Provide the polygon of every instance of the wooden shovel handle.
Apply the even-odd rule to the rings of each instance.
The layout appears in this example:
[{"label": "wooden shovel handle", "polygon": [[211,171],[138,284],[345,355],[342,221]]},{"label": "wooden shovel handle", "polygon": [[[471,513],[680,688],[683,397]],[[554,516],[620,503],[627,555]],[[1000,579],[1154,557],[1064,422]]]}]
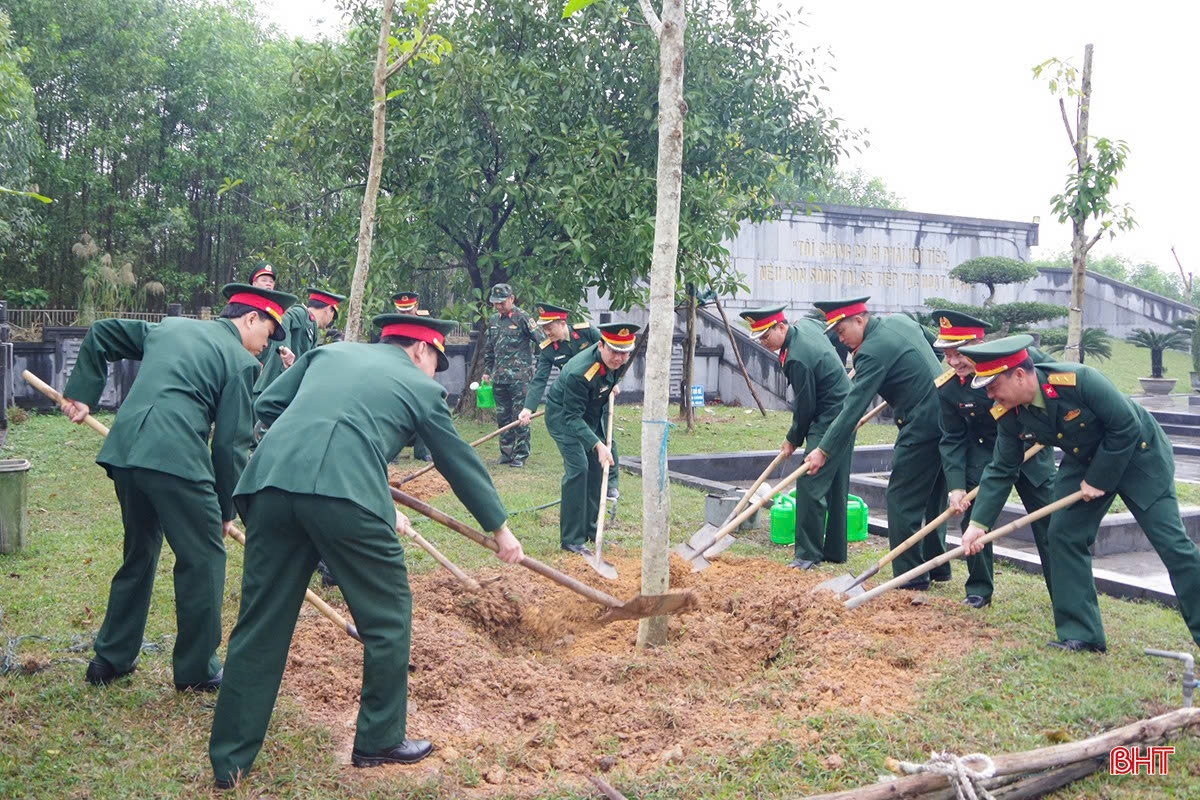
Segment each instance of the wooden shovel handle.
[{"label": "wooden shovel handle", "polygon": [[[348,622],[331,606],[310,590],[306,590],[305,600],[313,605],[317,610],[344,630],[349,635],[361,642],[362,640],[354,625]],[[21,375],[26,381],[62,407],[64,403],[62,394],[26,369]],[[109,429],[89,414],[85,419],[86,423],[100,434],[106,437],[109,433]],[[245,546],[245,535],[234,525],[233,530],[233,538]]]},{"label": "wooden shovel handle", "polygon": [[[521,423],[518,419],[491,432],[470,443],[473,448],[500,435],[505,432],[514,428]],[[434,469],[435,465],[431,463],[414,472],[401,478],[398,483],[402,485]],[[544,415],[546,411],[542,410],[531,415],[530,420],[535,419]]]},{"label": "wooden shovel handle", "polygon": [[[914,533],[903,542],[880,559],[874,567],[875,573],[892,561],[950,518],[953,513],[953,509],[947,508],[945,511]],[[1024,462],[1028,461],[1035,455],[1045,448],[1043,444],[1035,444],[1027,450],[1024,456]],[[967,492],[966,499],[974,500],[979,493],[980,485]]]},{"label": "wooden shovel handle", "polygon": [[[56,402],[60,409],[64,408],[66,402],[62,394],[28,370],[24,370],[21,375],[27,382],[46,396]],[[109,428],[90,414],[84,418],[84,423],[103,436],[108,436]]]},{"label": "wooden shovel handle", "polygon": [[[424,502],[394,487],[390,487],[392,496],[395,501],[424,515],[494,552],[499,550],[494,538],[468,526]],[[523,566],[576,593],[592,601],[610,608],[616,608],[623,605],[622,601],[575,579],[529,556],[525,556],[519,563]]]},{"label": "wooden shovel handle", "polygon": [[[756,499],[746,508],[727,522],[711,536],[711,540],[696,547],[696,552],[701,555],[722,539],[757,511],[768,501],[783,491],[797,479],[808,472],[809,466],[806,461],[771,488],[770,492],[764,496]],[[886,407],[887,403],[880,403],[861,418],[856,426],[856,430],[882,411]]]},{"label": "wooden shovel handle", "polygon": [[[602,549],[603,537],[607,514],[606,494],[609,478],[610,466],[606,463],[602,469],[602,480],[600,490],[599,508],[596,525],[596,552],[598,561]],[[608,404],[606,445],[609,449],[611,455],[612,437],[612,431],[615,396],[610,389]]]},{"label": "wooden shovel handle", "polygon": [[781,450],[758,477],[749,489],[738,502],[729,518],[733,517],[740,513],[750,501],[754,494],[770,475],[786,458],[785,453]]},{"label": "wooden shovel handle", "polygon": [[[847,608],[853,609],[886,592],[919,577],[965,553],[964,547],[960,545],[859,596],[851,598],[845,602]],[[985,534],[979,541],[986,544],[1009,534],[1023,526],[1048,516],[1054,512],[1072,505],[1083,498],[1083,491],[1079,490]]]},{"label": "wooden shovel handle", "polygon": [[451,561],[409,524],[405,524],[401,533],[411,539],[431,556],[442,566],[450,572],[465,586],[473,591],[478,591],[482,588],[479,583]]}]

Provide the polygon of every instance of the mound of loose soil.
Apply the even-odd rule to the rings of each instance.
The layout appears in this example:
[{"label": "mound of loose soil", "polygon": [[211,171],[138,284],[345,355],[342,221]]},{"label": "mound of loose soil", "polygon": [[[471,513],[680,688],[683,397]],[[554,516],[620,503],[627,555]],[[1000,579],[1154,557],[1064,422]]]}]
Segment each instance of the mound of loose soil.
[{"label": "mound of loose soil", "polygon": [[416,466],[405,468],[393,465],[389,467],[388,474],[389,484],[403,491],[420,499],[428,499],[450,491],[449,485],[442,475],[434,469],[408,482],[402,484],[401,480],[406,476],[412,474],[428,464],[424,462],[416,462]]},{"label": "mound of loose soil", "polygon": [[[408,721],[410,736],[432,739],[439,749],[428,761],[404,774],[440,776],[444,786],[458,793],[530,793],[550,770],[583,774],[617,765],[638,773],[698,752],[731,755],[783,737],[802,747],[818,737],[803,725],[780,725],[832,708],[887,714],[912,707],[914,681],[930,677],[935,663],[945,657],[989,645],[993,633],[951,601],[935,598],[915,607],[912,593],[894,592],[851,612],[829,593],[809,591],[829,574],[798,573],[772,561],[725,559],[696,575],[682,562],[672,562],[672,587],[695,593],[700,610],[670,619],[669,645],[657,650],[635,650],[637,622],[596,623],[599,607],[517,566],[480,570],[474,577],[486,583],[483,593],[469,594],[446,572],[413,577],[414,611]],[[327,622],[306,608],[294,639],[283,691],[295,697],[315,720],[330,726],[340,756],[349,757],[361,676],[361,646],[349,638],[332,636]],[[611,584],[598,579],[578,557],[564,563],[564,571],[624,599],[635,595],[640,581],[640,557],[608,554],[622,576]],[[356,780],[384,779],[390,769],[357,772]]]}]

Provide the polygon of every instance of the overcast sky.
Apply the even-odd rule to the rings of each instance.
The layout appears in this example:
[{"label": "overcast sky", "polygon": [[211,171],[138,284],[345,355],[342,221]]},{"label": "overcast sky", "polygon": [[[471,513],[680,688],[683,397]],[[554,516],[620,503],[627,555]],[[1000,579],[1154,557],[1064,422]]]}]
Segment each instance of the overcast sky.
[{"label": "overcast sky", "polygon": [[[1053,56],[1072,59],[1081,68],[1084,43],[1095,44],[1091,134],[1128,141],[1132,152],[1114,199],[1132,204],[1139,229],[1097,246],[1093,253],[1114,252],[1174,270],[1171,245],[1190,270],[1200,273],[1200,243],[1192,191],[1200,191],[1200,148],[1191,140],[1198,130],[1194,37],[1200,29],[1200,3],[1147,0],[1133,4],[1099,0],[1010,0],[1004,4],[933,0],[898,3],[892,0],[764,0],[788,7],[803,5],[802,23],[792,29],[799,44],[830,49],[829,104],[851,127],[868,129],[870,147],[843,163],[879,176],[915,211],[1027,221],[1041,217],[1041,257],[1070,247],[1070,229],[1054,220],[1048,198],[1062,189],[1071,153],[1057,105],[1044,82],[1032,79],[1031,66]],[[268,17],[291,35],[307,35],[340,22],[333,0],[257,0]]]}]

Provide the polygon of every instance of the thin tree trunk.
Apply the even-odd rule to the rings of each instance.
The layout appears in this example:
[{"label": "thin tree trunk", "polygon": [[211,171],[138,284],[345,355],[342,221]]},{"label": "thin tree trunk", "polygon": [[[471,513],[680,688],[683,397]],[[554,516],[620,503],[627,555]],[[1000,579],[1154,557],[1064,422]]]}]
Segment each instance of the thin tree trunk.
[{"label": "thin tree trunk", "polygon": [[[1064,356],[1068,361],[1081,362],[1081,344],[1083,328],[1084,291],[1086,279],[1086,259],[1088,247],[1088,240],[1085,228],[1086,219],[1073,218],[1071,297],[1068,319],[1068,336]],[[1081,84],[1081,94],[1078,100],[1078,115],[1075,141],[1077,174],[1082,172],[1088,158],[1088,130],[1091,98],[1092,44],[1086,44]]]},{"label": "thin tree trunk", "polygon": [[686,314],[686,324],[682,367],[681,374],[680,415],[686,422],[688,433],[693,432],[695,421],[695,410],[691,398],[691,387],[694,383],[696,340],[696,298],[695,293],[689,286]]},{"label": "thin tree trunk", "polygon": [[377,202],[385,148],[386,120],[386,83],[388,72],[389,39],[394,5],[394,0],[384,0],[373,82],[373,105],[372,144],[367,183],[362,201],[356,264],[352,280],[348,311],[344,334],[346,341],[360,341],[363,337],[363,303],[370,262]]},{"label": "thin tree trunk", "polygon": [[714,300],[721,317],[737,362],[751,394],[764,418],[767,416],[765,408],[755,388],[746,368],[731,325],[719,297]]},{"label": "thin tree trunk", "polygon": [[[685,0],[664,0],[659,36],[660,60],[656,223],[650,283],[650,322],[656,337],[648,343],[641,448],[643,460],[643,527],[642,594],[650,595],[664,594],[669,587],[669,562],[670,508],[667,475],[666,439],[668,434],[669,374],[674,324],[674,293],[677,262],[683,152],[683,119],[686,107],[683,100]],[[640,620],[637,641],[638,647],[665,645],[667,630],[666,616]],[[658,20],[651,18],[646,21],[655,29]],[[643,4],[643,12],[652,15],[647,4]]]}]

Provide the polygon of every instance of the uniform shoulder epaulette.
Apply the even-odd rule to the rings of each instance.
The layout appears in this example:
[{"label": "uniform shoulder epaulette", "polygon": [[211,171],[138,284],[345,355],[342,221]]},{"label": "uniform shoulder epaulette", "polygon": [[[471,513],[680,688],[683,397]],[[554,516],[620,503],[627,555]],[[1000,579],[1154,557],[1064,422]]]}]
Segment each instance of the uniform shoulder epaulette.
[{"label": "uniform shoulder epaulette", "polygon": [[544,349],[552,344],[552,339],[546,338],[539,343],[539,349]]},{"label": "uniform shoulder epaulette", "polygon": [[1058,386],[1068,386],[1072,387],[1076,386],[1077,380],[1077,374],[1073,372],[1057,372],[1049,374],[1048,381],[1051,385]]},{"label": "uniform shoulder epaulette", "polygon": [[590,328],[590,323],[586,322],[581,322],[571,325],[576,330],[584,330]]},{"label": "uniform shoulder epaulette", "polygon": [[1007,413],[1009,409],[998,403],[994,403],[990,410],[990,414],[994,419],[998,420]]},{"label": "uniform shoulder epaulette", "polygon": [[584,374],[585,380],[591,381],[595,376],[599,370],[601,366],[601,362],[595,362]]},{"label": "uniform shoulder epaulette", "polygon": [[950,379],[956,375],[956,369],[950,368],[944,372],[935,379],[935,386],[939,388],[946,384]]}]

